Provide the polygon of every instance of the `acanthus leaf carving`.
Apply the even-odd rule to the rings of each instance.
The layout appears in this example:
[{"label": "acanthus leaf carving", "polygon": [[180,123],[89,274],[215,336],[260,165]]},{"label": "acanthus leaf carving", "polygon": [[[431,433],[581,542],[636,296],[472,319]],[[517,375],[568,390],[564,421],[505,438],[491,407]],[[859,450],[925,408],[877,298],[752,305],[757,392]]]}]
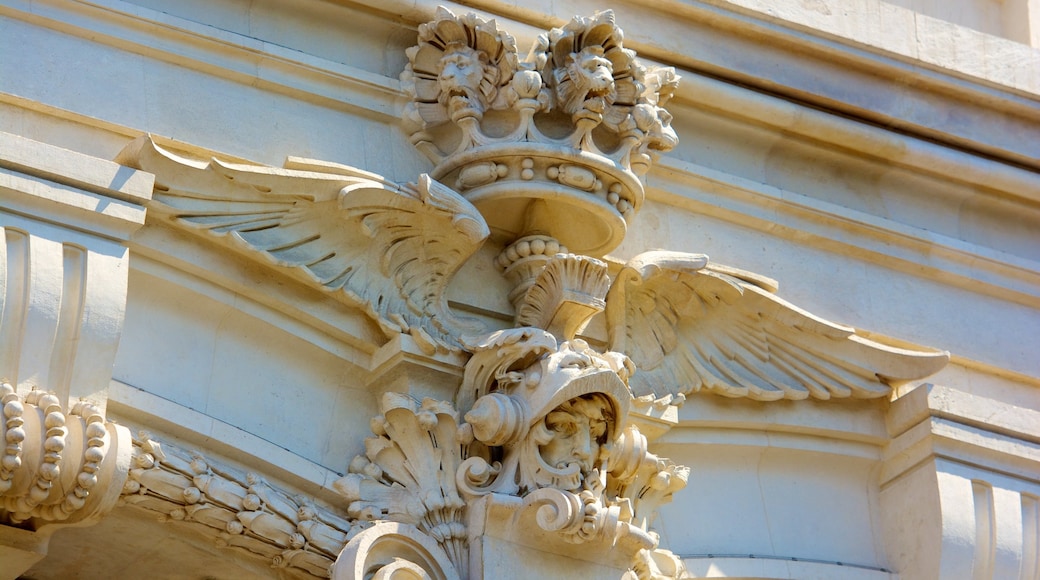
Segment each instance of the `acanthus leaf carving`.
[{"label": "acanthus leaf carving", "polygon": [[419,402],[406,394],[386,393],[381,402],[382,415],[372,420],[373,436],[365,440],[366,454],[355,458],[351,463],[347,475],[335,482],[334,486],[349,503],[348,515],[367,521],[388,520],[415,526],[421,532],[435,539],[461,577],[465,578],[468,565],[467,537],[464,516],[465,504],[456,487],[455,474],[464,459],[463,449],[458,440],[458,415],[450,403],[429,399]]},{"label": "acanthus leaf carving", "polygon": [[[467,576],[471,517],[469,509],[480,498],[502,498],[515,512],[514,519],[534,522],[542,532],[565,542],[617,548],[627,555],[633,570],[640,568],[638,562],[657,547],[658,539],[649,529],[651,516],[647,513],[685,484],[686,471],[646,452],[646,441],[626,420],[631,396],[625,382],[631,371],[623,355],[597,353],[579,338],[559,343],[551,333],[535,328],[516,328],[464,341],[473,352],[455,405],[429,399],[420,402],[405,394],[387,393],[382,398],[382,414],[372,420],[373,437],[366,439],[366,454],[351,461],[349,472],[334,485],[349,503],[348,513],[355,518],[403,523],[432,538],[461,577]],[[625,441],[642,442],[638,450]],[[465,410],[462,422],[456,409]]]},{"label": "acanthus leaf carving", "polygon": [[388,332],[411,332],[420,345],[458,350],[457,336],[478,327],[455,316],[448,307],[445,291],[453,275],[490,234],[481,214],[465,199],[424,174],[416,184],[398,185],[361,171],[340,174],[225,163],[214,159],[208,162],[192,161],[164,150],[145,135],[126,148],[118,158],[121,163],[155,173],[158,177],[151,213],[168,216],[172,222],[273,265],[369,314]]}]

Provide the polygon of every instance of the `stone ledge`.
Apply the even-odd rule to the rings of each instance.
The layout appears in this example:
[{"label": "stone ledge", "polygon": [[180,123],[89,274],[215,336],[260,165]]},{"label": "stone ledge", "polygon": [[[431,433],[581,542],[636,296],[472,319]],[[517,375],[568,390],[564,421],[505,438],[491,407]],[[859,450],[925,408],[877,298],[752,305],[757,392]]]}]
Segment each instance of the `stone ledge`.
[{"label": "stone ledge", "polygon": [[169,435],[183,441],[182,446],[198,445],[210,452],[250,466],[252,470],[287,484],[320,500],[331,503],[340,503],[340,498],[332,489],[332,482],[342,476],[294,453],[229,424],[169,400],[113,379],[110,385],[109,408],[111,416],[125,421],[130,425],[145,427],[155,436]]},{"label": "stone ledge", "polygon": [[687,569],[696,578],[720,578],[743,577],[763,580],[809,578],[841,578],[847,580],[890,580],[899,576],[877,567],[790,557],[741,555],[699,555],[697,556],[681,556]]},{"label": "stone ledge", "polygon": [[[626,38],[645,57],[879,124],[1036,167],[1040,127],[1034,99],[1040,92],[1040,78],[1022,77],[1039,50],[932,19],[931,30],[969,37],[979,46],[999,45],[1007,63],[990,71],[973,60],[974,51],[958,51],[951,60],[894,47],[863,47],[861,37],[843,38],[840,32],[808,29],[804,25],[737,5],[716,6],[706,2],[671,6],[678,14],[647,13],[645,6],[616,8],[619,18],[633,22]],[[28,7],[27,11],[0,7],[0,12],[32,23],[136,52],[153,58],[212,73],[325,106],[374,115],[383,120],[397,117],[398,81],[282,46],[116,0],[106,0],[88,5],[67,1]],[[524,23],[561,24],[551,6],[528,5],[522,8],[496,0],[481,0],[474,7]],[[380,2],[364,1],[380,13],[400,14],[416,23],[428,19],[440,3],[460,13],[472,8],[438,0]],[[169,42],[163,50],[141,44],[148,34],[160,31]],[[910,87],[903,80],[910,69],[923,80]],[[732,54],[759,53],[763,58],[734,60]],[[951,129],[949,118],[973,119]],[[722,35],[716,28],[740,30],[740,35]],[[849,93],[848,86],[859,86],[858,94]],[[679,46],[664,44],[675,36]],[[533,35],[528,29],[518,36]]]},{"label": "stone ledge", "polygon": [[144,223],[146,203],[150,200],[154,177],[148,173],[134,170],[111,162],[0,131],[0,187],[4,190],[3,209],[13,213],[125,242]]}]

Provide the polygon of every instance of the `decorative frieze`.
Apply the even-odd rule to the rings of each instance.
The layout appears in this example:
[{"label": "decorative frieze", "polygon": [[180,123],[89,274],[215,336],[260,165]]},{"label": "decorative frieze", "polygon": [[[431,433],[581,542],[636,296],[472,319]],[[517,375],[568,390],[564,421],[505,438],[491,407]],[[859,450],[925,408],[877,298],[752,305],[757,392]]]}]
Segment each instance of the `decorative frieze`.
[{"label": "decorative frieze", "polygon": [[188,525],[197,532],[211,537],[220,545],[245,551],[268,560],[272,566],[323,578],[330,576],[329,569],[339,552],[350,539],[369,524],[344,518],[298,495],[292,495],[271,486],[258,474],[246,473],[204,458],[201,454],[184,452],[172,446],[161,444],[146,433],[141,433],[133,442],[133,457],[128,477],[122,487],[121,503],[154,512],[165,522],[178,522]]}]

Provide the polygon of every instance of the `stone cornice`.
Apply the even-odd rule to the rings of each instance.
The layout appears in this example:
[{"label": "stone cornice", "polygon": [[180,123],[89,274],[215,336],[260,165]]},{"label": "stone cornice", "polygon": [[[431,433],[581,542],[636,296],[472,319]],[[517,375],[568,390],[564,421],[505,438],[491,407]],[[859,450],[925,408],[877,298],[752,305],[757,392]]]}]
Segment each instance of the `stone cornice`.
[{"label": "stone cornice", "polygon": [[[670,3],[672,11],[646,11],[645,6],[618,6],[618,17],[633,22],[626,41],[645,57],[818,108],[1036,168],[1040,116],[1035,105],[1040,83],[1028,65],[1037,58],[1037,49],[925,17],[918,17],[921,41],[909,47],[871,46],[866,38],[843,38],[841,29],[816,31],[797,21],[797,13],[783,14],[788,20],[724,2]],[[400,101],[399,81],[268,42],[116,0],[91,3],[61,0],[32,4],[29,9],[0,5],[1,14],[201,71],[214,72],[237,81],[337,109],[361,112],[384,119],[395,118]],[[527,4],[523,8],[497,0],[480,0],[474,7],[502,17],[515,19],[519,38],[533,37],[533,29],[525,30],[521,23],[538,26],[563,23],[550,7]],[[964,50],[944,61],[923,38],[950,34],[979,47],[999,47],[1003,57],[998,68],[988,69],[972,58],[976,51]],[[417,24],[430,18],[440,3],[461,12],[468,8],[437,0],[414,2],[362,2],[380,13],[399,15]],[[888,24],[886,15],[864,15],[870,31]],[[143,41],[158,32],[169,42],[160,48]],[[912,13],[895,7],[896,23],[905,23]],[[955,115],[968,120],[953,126],[945,121]],[[910,73],[916,78],[912,87],[901,81]],[[680,46],[657,40],[674,37]],[[757,54],[755,59],[735,58],[742,54]],[[827,20],[811,24],[827,27]]]},{"label": "stone cornice", "polygon": [[[619,19],[636,23],[626,29],[626,42],[646,58],[858,119],[1036,167],[1039,121],[1035,99],[1040,92],[1040,78],[1036,71],[1037,49],[917,14],[901,8],[874,3],[860,15],[843,12],[843,18],[861,19],[860,24],[843,27],[824,18],[813,19],[808,10],[791,9],[779,16],[768,3],[752,1],[734,2],[712,0],[697,2],[668,1],[648,11],[644,4],[633,1],[614,6]],[[541,27],[561,24],[550,2],[517,4],[494,0],[479,0],[467,6]],[[913,26],[915,42],[905,46],[880,46],[876,39],[885,28]],[[934,39],[951,38],[973,48],[954,48]],[[948,123],[953,110],[971,120],[961,124]],[[421,3],[431,12],[436,0]],[[903,81],[908,75],[914,75],[913,87]],[[380,2],[371,2],[384,10],[391,9]],[[852,36],[849,30],[871,31]],[[1002,58],[989,58],[998,51]]]},{"label": "stone cornice", "polygon": [[1,209],[35,219],[49,221],[65,227],[123,242],[144,223],[145,205],[151,198],[153,175],[133,170],[110,161],[99,159],[8,133],[0,132],[0,186],[5,192]]},{"label": "stone cornice", "polygon": [[[8,16],[68,34],[83,37],[124,50],[197,70],[215,73],[230,79],[336,109],[359,112],[385,120],[396,120],[398,106],[394,103],[400,96],[397,81],[274,44],[172,16],[118,0],[89,3],[61,0],[47,3],[27,3],[29,9],[0,5],[0,15]],[[158,47],[153,41],[156,36],[164,37],[169,42]]]},{"label": "stone cornice", "polygon": [[[658,170],[648,178],[647,194],[649,199],[743,225],[757,224],[780,237],[804,240],[807,234],[812,236],[816,244],[840,255],[851,255],[895,269],[932,278],[1024,305],[1035,306],[1040,304],[1040,266],[1037,262],[932,232],[920,227],[906,225],[793,192],[780,189],[691,163],[663,159]],[[776,226],[777,211],[790,220],[785,227]],[[855,242],[836,241],[851,235]]]}]

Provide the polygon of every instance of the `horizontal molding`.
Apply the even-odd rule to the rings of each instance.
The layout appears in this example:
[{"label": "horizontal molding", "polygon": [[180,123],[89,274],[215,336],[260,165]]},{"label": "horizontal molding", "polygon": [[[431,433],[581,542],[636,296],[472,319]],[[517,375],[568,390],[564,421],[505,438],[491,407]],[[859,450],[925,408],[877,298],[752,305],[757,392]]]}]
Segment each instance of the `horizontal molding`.
[{"label": "horizontal molding", "polygon": [[0,211],[16,214],[40,221],[123,242],[145,222],[145,205],[151,198],[154,176],[111,162],[0,131],[0,189],[4,193],[0,199]]},{"label": "horizontal molding", "polygon": [[73,0],[34,0],[0,4],[0,16],[6,16],[137,54],[328,107],[387,121],[398,121],[403,97],[396,80],[288,48],[117,0],[105,0],[88,4]]},{"label": "horizontal molding", "polygon": [[119,165],[112,161],[100,159],[9,133],[0,132],[0,167],[71,186],[87,191],[142,206],[151,200],[154,178],[151,174]]},{"label": "horizontal molding", "polygon": [[688,571],[696,578],[753,578],[760,580],[814,578],[841,578],[845,580],[891,580],[898,577],[879,567],[865,564],[859,564],[789,556],[742,554],[704,554],[700,555],[679,555]]},{"label": "horizontal molding", "polygon": [[883,441],[865,442],[857,434],[808,428],[800,432],[794,429],[764,422],[757,426],[746,425],[736,426],[714,425],[682,426],[674,427],[653,442],[654,446],[715,446],[757,448],[765,450],[783,450],[834,455],[872,461],[880,458]]},{"label": "horizontal molding", "polygon": [[[91,3],[62,0],[19,2],[8,1],[10,8],[0,2],[0,14],[192,69],[282,93],[305,101],[377,117],[384,122],[396,122],[404,99],[397,80],[222,29],[193,22],[118,0],[101,0]],[[746,79],[739,79],[738,85],[688,73],[679,88],[678,99],[689,106],[719,107],[728,114],[752,115],[760,122],[769,122],[786,132],[800,133],[840,147],[849,147],[850,127],[859,126],[856,147],[883,157],[895,157],[902,164],[942,177],[980,176],[970,181],[1040,201],[1040,188],[1033,173],[1017,174],[1014,168],[874,127],[870,127],[769,96],[773,91],[756,94]],[[802,44],[805,51],[817,44],[828,44],[826,54],[834,58],[859,58],[884,69],[907,91],[906,75],[929,76],[919,66],[907,71],[905,64],[808,34],[763,21],[756,23],[748,15],[699,2],[697,6],[670,2],[678,21],[701,21],[725,20],[731,29],[738,24],[770,28],[771,34],[783,36],[785,51]],[[995,96],[978,87],[986,96],[969,92],[963,99],[974,115],[992,105],[1003,113],[1010,109],[1035,118],[1037,139],[1023,139],[1032,149],[1022,151],[1015,162],[1030,164],[1040,157],[1040,109],[1035,99],[1018,102],[1005,95]],[[671,63],[682,55],[674,52],[659,56],[660,46],[641,43],[631,37],[640,31],[650,40],[641,19],[628,23],[618,17],[625,26],[627,42],[646,56]],[[432,18],[438,2],[423,0],[399,6],[402,15],[414,20]],[[498,14],[531,21],[531,8],[520,10],[496,0],[483,0],[475,4]],[[374,9],[387,10],[402,2],[394,0],[387,5],[383,2],[371,2]],[[749,53],[760,53],[761,59],[770,59],[773,51],[760,51],[748,46]],[[535,25],[548,26],[561,19],[537,19]],[[886,120],[885,128],[899,127],[899,117]],[[949,79],[964,92],[964,79]],[[462,11],[470,8],[448,2],[449,7]],[[818,107],[843,113],[839,106]],[[938,120],[928,129],[943,130]],[[912,147],[892,147],[893,140]],[[953,87],[945,87],[941,94],[952,92]],[[1015,134],[1025,131],[1018,123]],[[813,117],[828,119],[810,123]]]},{"label": "horizontal molding", "polygon": [[925,140],[917,139],[827,112],[703,76],[684,76],[676,95],[677,104],[668,106],[675,117],[682,117],[685,109],[713,112],[741,122],[767,128],[785,136],[796,136],[831,150],[843,151],[856,157],[876,160],[891,166],[900,167],[946,182],[966,185],[1022,203],[1040,203],[1040,176],[1035,172]]},{"label": "horizontal molding", "polygon": [[328,297],[321,291],[304,287],[296,281],[286,278],[284,284],[272,283],[272,278],[280,276],[277,272],[242,259],[236,255],[225,255],[224,251],[208,251],[172,230],[157,225],[146,228],[131,244],[132,270],[163,280],[232,307],[294,335],[364,370],[370,369],[375,355],[388,340],[364,314]]},{"label": "horizontal molding", "polygon": [[888,415],[889,432],[894,436],[901,435],[929,417],[936,417],[1009,437],[1040,444],[1040,432],[1036,431],[1040,423],[1040,402],[1030,408],[986,397],[977,393],[972,393],[940,385],[924,384],[894,401]]},{"label": "horizontal molding", "polygon": [[[762,230],[782,238],[810,244],[816,248],[878,264],[885,267],[1040,309],[1040,263],[958,240],[932,232],[698,165],[663,157],[648,178],[647,195],[649,199],[729,222]],[[776,216],[782,213],[786,225],[779,223]]]},{"label": "horizontal molding", "polygon": [[[625,32],[625,43],[646,58],[849,117],[1040,169],[1040,74],[1035,66],[1040,50],[876,1],[860,3],[859,11],[841,10],[841,17],[815,27],[777,17],[778,8],[765,0],[663,0],[650,6],[638,0],[621,0],[612,6]],[[540,28],[564,25],[568,16],[551,0],[531,0],[522,4],[506,0],[471,0],[463,10],[478,9],[499,17],[506,17]],[[399,10],[418,23],[428,19],[439,0],[354,0],[379,10]],[[908,47],[876,44],[881,32],[901,24],[913,28]],[[785,17],[801,12],[789,2]],[[933,42],[935,38],[950,38],[949,43]],[[881,8],[891,12],[882,19]]]},{"label": "horizontal molding", "polygon": [[195,410],[114,379],[109,386],[108,410],[110,419],[114,418],[130,425],[145,429],[161,439],[163,435],[172,436],[189,445],[195,445],[234,461],[250,466],[251,470],[280,481],[322,501],[338,503],[343,500],[332,489],[332,483],[342,475],[306,459],[293,452],[232,425]]},{"label": "horizontal molding", "polygon": [[936,417],[928,417],[894,439],[885,451],[879,481],[883,488],[924,462],[933,459],[945,459],[961,464],[1031,482],[1040,482],[1036,469],[1040,462],[1040,444],[950,420]]}]

